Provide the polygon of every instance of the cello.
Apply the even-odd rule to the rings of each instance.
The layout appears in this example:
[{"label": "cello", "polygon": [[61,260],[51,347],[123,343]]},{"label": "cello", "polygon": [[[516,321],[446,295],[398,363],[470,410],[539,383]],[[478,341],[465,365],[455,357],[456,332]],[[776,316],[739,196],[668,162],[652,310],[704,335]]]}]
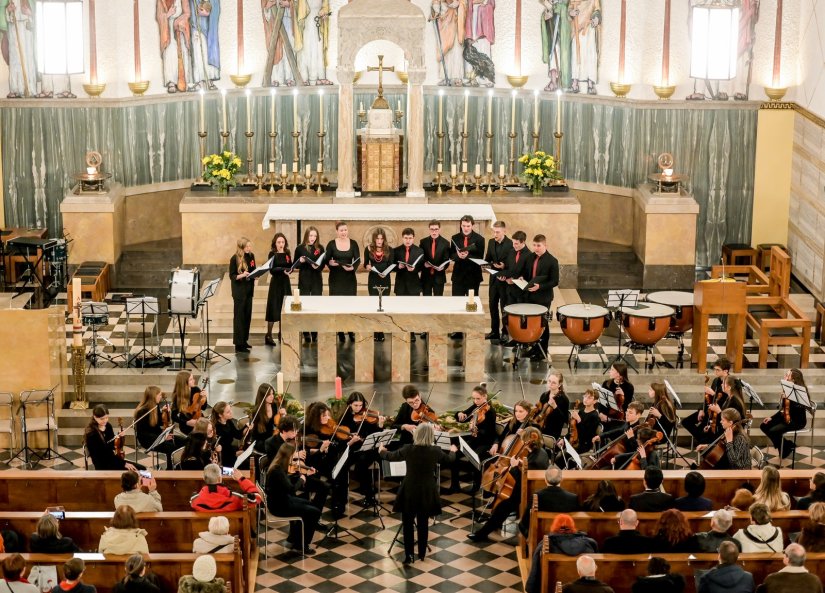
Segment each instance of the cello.
[{"label": "cello", "polygon": [[[642,470],[639,451],[637,450],[632,457],[631,457],[622,469],[633,470]],[[657,431],[654,436],[641,445],[644,447],[647,456],[648,450],[663,439],[664,433],[660,431]]]},{"label": "cello", "polygon": [[[571,416],[568,422],[569,429],[568,430],[568,441],[573,448],[578,447],[579,441],[578,431],[577,426],[577,421],[572,417],[572,413],[571,411]],[[581,400],[576,400],[573,406],[572,410],[574,411],[578,411],[578,408],[581,403]]]},{"label": "cello", "polygon": [[[511,472],[511,459],[516,458],[524,462],[527,458],[533,446],[541,439],[540,435],[525,442],[517,431],[507,437],[502,444],[502,451],[495,463],[490,464],[484,472],[482,478],[482,484],[490,485],[486,489],[493,495],[492,510],[496,509],[500,503],[510,498],[517,483],[516,479]],[[519,428],[525,427],[529,421],[525,420]]]},{"label": "cello", "polygon": [[[627,452],[626,440],[629,438],[625,430],[622,434],[599,450],[594,454],[592,462],[584,469],[593,470],[597,469],[610,468],[612,459],[617,455],[622,454]],[[645,424],[640,422],[629,429],[633,432],[635,438],[636,431]]]},{"label": "cello", "polygon": [[[698,459],[697,465],[699,469],[715,469],[717,464],[726,456],[726,446],[725,435],[724,430],[717,438],[708,445],[706,449],[697,453]],[[746,417],[741,419],[738,423],[743,427],[752,420],[749,413]]]}]

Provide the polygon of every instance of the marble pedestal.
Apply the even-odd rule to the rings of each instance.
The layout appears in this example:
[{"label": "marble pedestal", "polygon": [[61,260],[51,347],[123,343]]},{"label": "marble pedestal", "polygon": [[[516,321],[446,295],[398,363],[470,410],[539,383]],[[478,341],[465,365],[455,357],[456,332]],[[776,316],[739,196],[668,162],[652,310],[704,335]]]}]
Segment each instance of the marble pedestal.
[{"label": "marble pedestal", "polygon": [[60,206],[64,232],[71,236],[74,240],[68,252],[68,264],[79,264],[85,261],[104,261],[113,266],[117,264],[122,252],[124,241],[124,197],[122,184],[111,183],[106,193],[67,193]]},{"label": "marble pedestal", "polygon": [[355,332],[355,382],[372,382],[374,378],[374,332],[383,332],[390,338],[392,349],[392,382],[410,382],[410,333],[429,333],[429,382],[445,382],[447,378],[447,334],[454,332],[464,332],[464,367],[465,381],[475,383],[482,381],[484,376],[484,344],[485,314],[480,298],[476,297],[477,311],[466,312],[467,299],[463,297],[384,297],[382,313],[377,312],[378,298],[366,296],[336,297],[305,297],[301,297],[302,311],[291,311],[292,296],[285,299],[281,325],[282,346],[281,353],[281,368],[287,380],[300,381],[301,355],[301,332],[318,332],[318,382],[332,382],[336,374],[336,346],[337,332]]}]

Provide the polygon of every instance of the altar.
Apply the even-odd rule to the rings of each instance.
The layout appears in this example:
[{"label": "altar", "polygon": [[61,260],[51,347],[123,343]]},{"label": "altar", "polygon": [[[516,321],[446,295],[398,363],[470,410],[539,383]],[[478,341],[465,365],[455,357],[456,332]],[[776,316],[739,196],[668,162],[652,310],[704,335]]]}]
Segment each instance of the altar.
[{"label": "altar", "polygon": [[332,382],[336,375],[337,332],[354,332],[356,337],[355,346],[354,372],[355,382],[372,383],[374,379],[375,332],[383,332],[391,337],[392,359],[391,381],[406,383],[410,381],[411,344],[410,332],[427,333],[429,376],[429,383],[447,381],[448,333],[464,332],[463,362],[464,381],[478,384],[484,377],[485,314],[481,299],[475,296],[476,311],[466,311],[468,299],[464,297],[403,297],[388,295],[383,298],[383,311],[378,311],[378,297],[364,296],[300,297],[301,311],[291,311],[293,297],[286,297],[281,319],[281,370],[288,381],[300,381],[302,343],[301,332],[318,332],[318,382]]}]

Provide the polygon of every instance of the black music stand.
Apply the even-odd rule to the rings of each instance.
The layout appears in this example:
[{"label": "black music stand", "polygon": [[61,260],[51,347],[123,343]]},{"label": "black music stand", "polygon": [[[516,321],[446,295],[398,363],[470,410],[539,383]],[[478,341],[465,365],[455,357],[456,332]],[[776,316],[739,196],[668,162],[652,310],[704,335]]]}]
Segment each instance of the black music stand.
[{"label": "black music stand", "polygon": [[[35,466],[43,460],[51,460],[59,458],[68,463],[72,463],[52,447],[51,434],[52,422],[54,411],[54,391],[58,386],[49,389],[21,391],[20,400],[21,428],[24,440],[24,446],[14,458],[19,457],[20,453],[24,453],[24,465],[32,467],[30,455],[37,458]],[[39,453],[28,447],[27,407],[46,403],[45,427],[47,434],[47,447]],[[43,396],[38,399],[31,401],[34,395]]]},{"label": "black music stand", "polygon": [[[815,407],[809,397],[808,391],[805,387],[783,379],[780,381],[784,396],[792,402],[800,405],[804,408],[806,413],[815,409]],[[795,469],[795,453],[797,444],[798,430],[794,430],[794,452],[792,455],[791,469]],[[813,433],[814,427],[812,422],[811,429],[811,444],[813,444]],[[780,465],[782,459],[780,455]]]},{"label": "black music stand", "polygon": [[593,382],[591,386],[596,392],[598,396],[598,401],[597,403],[602,405],[609,409],[612,409],[621,412],[623,412],[616,402],[615,394],[597,383]]},{"label": "black music stand", "polygon": [[[160,311],[157,297],[136,297],[136,298],[126,298],[126,367],[129,368],[134,361],[136,367],[140,356],[141,375],[144,371],[148,356],[157,360],[163,360],[159,353],[153,353],[146,348],[146,315],[151,314],[156,317],[154,322],[157,326],[157,317]],[[129,319],[132,314],[139,315],[141,319],[141,341],[142,345],[141,350],[137,353],[131,356],[128,333]]]},{"label": "black music stand", "polygon": [[[109,323],[109,311],[108,304],[104,302],[81,302],[80,307],[81,318],[84,325],[88,325],[92,331],[92,347],[90,351],[86,356],[90,362],[90,367],[97,368],[98,359],[103,359],[117,366],[116,358],[120,358],[120,354],[112,356],[105,354],[102,350],[98,351],[98,328]],[[101,338],[106,342],[114,347],[112,343],[105,338]]]},{"label": "black music stand", "polygon": [[[342,536],[347,535],[353,538],[357,542],[361,540],[346,528],[339,525],[338,513],[333,510],[333,522],[325,534],[325,538],[339,539],[339,532]],[[344,451],[339,459],[336,463],[331,473],[331,481],[334,482],[342,472],[348,473],[348,466],[350,447],[345,447]]]},{"label": "black music stand", "polygon": [[[632,350],[628,347],[623,353],[623,323],[622,308],[626,306],[636,306],[638,302],[640,291],[631,289],[608,290],[608,300],[606,306],[609,309],[614,309],[614,315],[619,329],[617,354],[609,358],[603,370],[604,374],[615,363],[621,361],[638,373],[638,370],[633,359]],[[631,358],[626,357],[627,352],[631,352]]]},{"label": "black music stand", "polygon": [[193,361],[198,358],[203,358],[203,370],[208,367],[212,358],[221,358],[229,362],[228,358],[221,354],[211,347],[210,334],[209,299],[216,294],[218,285],[220,284],[221,278],[216,278],[205,285],[201,291],[201,295],[196,307],[201,309],[201,316],[206,328],[206,347],[193,357]]},{"label": "black music stand", "polygon": [[[381,473],[382,466],[379,458],[377,465],[377,470],[372,473],[378,475],[376,492],[373,497],[373,504],[365,507],[349,517],[354,518],[363,513],[371,510],[375,517],[379,518],[383,530],[385,527],[380,511],[383,510],[389,515],[391,511],[381,504],[380,498],[381,490]],[[361,447],[357,453],[364,453],[370,451],[375,450],[382,445],[386,447],[390,442],[396,433],[397,429],[387,429],[380,432],[369,434],[364,440]]]}]

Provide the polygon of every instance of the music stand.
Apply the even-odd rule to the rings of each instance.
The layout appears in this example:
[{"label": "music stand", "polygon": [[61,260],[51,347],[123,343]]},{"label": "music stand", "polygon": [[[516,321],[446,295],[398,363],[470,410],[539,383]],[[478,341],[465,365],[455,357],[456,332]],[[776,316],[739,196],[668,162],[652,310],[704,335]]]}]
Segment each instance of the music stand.
[{"label": "music stand", "polygon": [[612,409],[621,412],[623,411],[618,405],[615,398],[615,394],[597,383],[593,382],[591,385],[598,395],[598,403],[609,409]]},{"label": "music stand", "polygon": [[452,444],[451,440],[452,436],[450,433],[441,431],[434,431],[434,445],[439,447],[440,449],[448,451],[451,450]]},{"label": "music stand", "polygon": [[199,358],[203,358],[203,371],[208,367],[212,358],[222,358],[228,362],[228,358],[221,354],[211,347],[210,334],[209,299],[216,294],[218,285],[220,284],[221,278],[216,278],[206,284],[201,291],[200,298],[196,306],[201,309],[201,317],[206,329],[206,347],[194,356],[192,360]]},{"label": "music stand", "polygon": [[[159,313],[159,306],[157,297],[126,298],[126,357],[127,355],[126,367],[129,368],[134,361],[137,367],[137,358],[141,356],[141,374],[144,373],[147,356],[148,355],[156,359],[161,359],[161,355],[153,353],[146,348],[146,315],[151,314],[157,316]],[[134,355],[131,355],[129,341],[129,319],[132,314],[139,315],[141,319],[142,332],[141,330],[142,347],[140,351]],[[157,318],[155,322],[157,327]]]},{"label": "music stand", "polygon": [[[20,401],[21,429],[24,441],[24,446],[13,459],[17,458],[24,453],[24,465],[33,467],[30,455],[37,458],[35,466],[44,459],[51,460],[59,457],[68,463],[72,463],[52,447],[51,434],[52,427],[57,428],[56,424],[51,424],[54,417],[54,391],[58,386],[48,389],[25,390],[20,393]],[[47,447],[40,453],[36,452],[28,446],[28,417],[27,410],[28,406],[38,405],[46,403],[45,429],[47,433]],[[38,426],[33,432],[41,432]],[[36,421],[43,420],[37,417]],[[31,399],[38,396],[38,399]]]},{"label": "music stand", "polygon": [[[109,314],[108,304],[104,302],[81,302],[80,307],[80,311],[82,323],[89,326],[92,331],[92,349],[86,356],[90,361],[90,367],[97,368],[97,360],[101,358],[117,366],[115,359],[120,356],[110,356],[98,350],[98,327],[108,324]],[[114,348],[113,344],[105,338],[101,338],[106,342]]]},{"label": "music stand", "polygon": [[[168,427],[162,431],[152,444],[152,445],[145,450],[145,452],[153,455],[156,460],[155,464],[156,470],[159,465],[159,462],[156,449],[158,447],[167,440],[168,435],[172,433],[176,425],[173,424]],[[171,470],[173,468],[167,468],[167,470]]]},{"label": "music stand", "polygon": [[619,329],[617,349],[617,354],[609,358],[604,368],[603,373],[607,371],[614,363],[621,361],[638,373],[635,363],[632,359],[632,351],[631,354],[631,359],[626,358],[626,353],[630,350],[629,346],[624,352],[622,351],[623,341],[623,322],[621,311],[623,307],[633,307],[637,305],[640,293],[640,290],[628,289],[608,290],[608,299],[606,305],[608,309],[613,309],[615,318]]},{"label": "music stand", "polygon": [[748,383],[744,381],[741,381],[742,388],[743,394],[747,395],[749,399],[749,413],[752,413],[753,404],[755,400],[760,407],[764,408],[765,406],[763,402],[760,398],[755,389]]},{"label": "music stand", "polygon": [[[790,400],[790,402],[798,404],[805,408],[805,413],[814,409],[807,390],[805,387],[783,379],[780,381],[782,388],[784,397]],[[794,453],[792,456],[791,469],[795,469],[795,453],[797,442],[798,430],[794,430]],[[812,438],[814,426],[812,422],[811,429]]]},{"label": "music stand", "polygon": [[[333,522],[325,534],[326,538],[330,537],[336,540],[339,540],[339,532],[343,535],[348,535],[353,538],[357,542],[361,540],[346,528],[339,525],[338,513],[333,512]],[[331,481],[335,482],[342,471],[348,473],[348,466],[350,447],[345,447],[344,451],[336,463],[331,472]]]}]

